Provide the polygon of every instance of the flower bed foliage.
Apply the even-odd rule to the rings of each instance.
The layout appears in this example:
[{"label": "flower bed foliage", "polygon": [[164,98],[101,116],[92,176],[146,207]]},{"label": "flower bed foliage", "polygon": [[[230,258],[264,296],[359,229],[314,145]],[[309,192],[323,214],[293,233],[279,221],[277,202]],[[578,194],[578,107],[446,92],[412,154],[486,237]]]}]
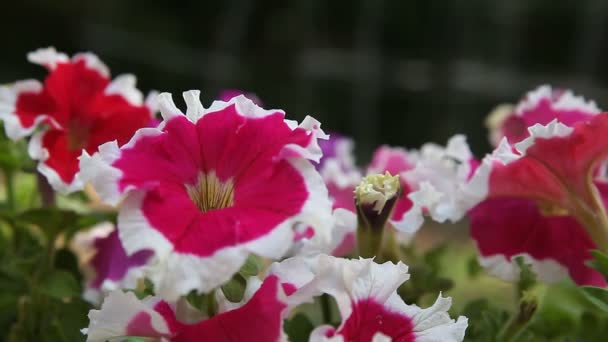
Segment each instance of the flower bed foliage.
[{"label": "flower bed foliage", "polygon": [[265,109],[259,98],[230,89],[207,107],[199,101],[199,90],[184,91],[185,110],[174,103],[171,94],[151,92],[145,99],[131,74],[111,77],[108,67],[91,52],[70,57],[50,47],[29,53],[27,59],[48,69],[44,81],[26,80],[0,87],[0,115],[6,134],[0,141],[0,166],[3,172],[5,199],[0,208],[0,324],[5,341],[591,341],[602,340],[608,331],[608,236],[606,156],[608,152],[608,117],[592,102],[565,90],[542,86],[526,94],[516,106],[499,106],[486,121],[494,151],[486,156],[473,156],[463,135],[452,136],[444,145],[429,143],[415,149],[383,145],[376,149],[368,166],[354,160],[354,141],[323,126],[311,116],[297,123],[282,111]]}]

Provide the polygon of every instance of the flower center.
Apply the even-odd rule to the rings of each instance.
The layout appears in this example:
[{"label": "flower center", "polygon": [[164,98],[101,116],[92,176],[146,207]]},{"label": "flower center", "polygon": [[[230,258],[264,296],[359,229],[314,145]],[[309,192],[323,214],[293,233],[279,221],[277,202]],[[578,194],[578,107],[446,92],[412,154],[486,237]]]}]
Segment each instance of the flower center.
[{"label": "flower center", "polygon": [[68,148],[73,151],[79,151],[86,147],[89,134],[90,128],[89,126],[79,122],[77,120],[73,120],[68,123],[67,128],[67,138]]},{"label": "flower center", "polygon": [[200,211],[205,212],[212,210],[226,208],[232,206],[234,203],[234,186],[232,181],[221,182],[214,172],[210,172],[209,174],[200,173],[196,184],[192,185],[188,184],[185,185],[187,193],[191,199],[196,205]]}]

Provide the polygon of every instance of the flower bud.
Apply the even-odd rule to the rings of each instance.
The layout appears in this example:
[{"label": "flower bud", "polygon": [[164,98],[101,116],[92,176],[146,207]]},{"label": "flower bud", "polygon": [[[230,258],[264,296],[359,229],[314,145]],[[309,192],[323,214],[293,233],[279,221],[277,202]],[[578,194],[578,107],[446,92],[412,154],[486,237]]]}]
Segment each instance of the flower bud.
[{"label": "flower bud", "polygon": [[392,212],[401,192],[401,188],[398,175],[393,176],[387,171],[384,175],[380,174],[374,174],[364,177],[360,184],[355,188],[355,201],[357,212],[357,219],[358,223],[357,236],[359,255],[363,257],[372,257],[378,254],[381,247],[384,228]]}]

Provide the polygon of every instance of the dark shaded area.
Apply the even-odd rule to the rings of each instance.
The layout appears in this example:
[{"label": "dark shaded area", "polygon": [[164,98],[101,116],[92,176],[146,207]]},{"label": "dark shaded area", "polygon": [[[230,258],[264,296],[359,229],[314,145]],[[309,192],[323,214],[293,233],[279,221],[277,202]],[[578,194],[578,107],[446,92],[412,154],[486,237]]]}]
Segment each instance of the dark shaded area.
[{"label": "dark shaded area", "polygon": [[546,0],[485,1],[481,0],[335,0],[257,1],[237,0],[215,1],[84,1],[68,0],[42,1],[25,0],[3,2],[0,29],[4,34],[0,71],[0,82],[43,76],[43,70],[26,62],[25,53],[36,48],[51,45],[69,53],[87,50],[97,53],[110,67],[114,75],[129,72],[138,75],[140,88],[146,92],[151,89],[178,93],[191,88],[201,88],[206,105],[222,88],[239,88],[257,93],[267,107],[284,108],[290,117],[300,119],[309,113],[320,120],[326,130],[343,132],[355,137],[359,154],[364,161],[376,145],[383,143],[416,147],[427,141],[445,142],[450,135],[461,132],[467,134],[474,151],[479,155],[488,150],[483,118],[497,103],[515,101],[525,92],[543,82],[569,88],[596,100],[601,107],[606,104],[608,67],[604,62],[608,54],[608,2],[597,0],[558,2]]}]

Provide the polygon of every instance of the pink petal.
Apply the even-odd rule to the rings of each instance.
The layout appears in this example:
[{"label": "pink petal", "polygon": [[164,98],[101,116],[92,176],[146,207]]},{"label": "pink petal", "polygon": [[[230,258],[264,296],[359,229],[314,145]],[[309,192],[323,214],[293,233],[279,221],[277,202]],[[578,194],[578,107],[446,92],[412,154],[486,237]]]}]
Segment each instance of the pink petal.
[{"label": "pink petal", "polygon": [[[506,263],[511,263],[513,257],[520,255],[526,255],[533,259],[533,268],[538,272],[541,280],[554,281],[561,279],[562,272],[545,261],[551,261],[562,266],[579,285],[588,285],[605,286],[606,282],[599,273],[585,265],[586,261],[593,259],[588,250],[596,248],[583,228],[571,216],[543,216],[535,203],[531,200],[512,198],[497,198],[484,201],[468,213],[471,221],[471,235],[476,242],[482,258],[487,258],[497,255],[503,256]],[[496,270],[502,278],[511,278],[508,269]]]}]

